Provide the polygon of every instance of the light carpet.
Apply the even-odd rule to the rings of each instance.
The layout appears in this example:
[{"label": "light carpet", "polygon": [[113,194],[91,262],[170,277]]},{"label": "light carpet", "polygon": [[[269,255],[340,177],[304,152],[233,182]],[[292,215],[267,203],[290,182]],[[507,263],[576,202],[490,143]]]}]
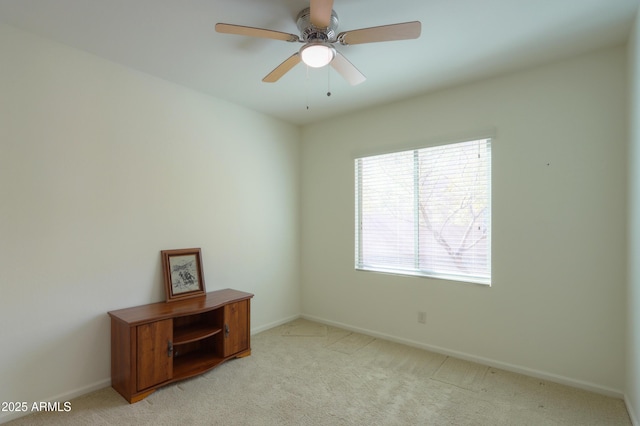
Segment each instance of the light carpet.
[{"label": "light carpet", "polygon": [[252,356],[225,363],[201,376],[166,386],[137,404],[129,404],[110,387],[70,401],[73,409],[67,413],[37,413],[10,422],[10,426],[31,425],[341,425],[631,425],[624,401],[493,368],[300,319],[252,336]]}]

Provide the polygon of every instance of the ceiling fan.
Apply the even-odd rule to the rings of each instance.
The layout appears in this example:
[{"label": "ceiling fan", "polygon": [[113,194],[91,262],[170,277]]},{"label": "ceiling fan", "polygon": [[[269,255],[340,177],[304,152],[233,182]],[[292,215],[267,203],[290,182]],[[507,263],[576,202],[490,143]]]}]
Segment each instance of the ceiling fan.
[{"label": "ceiling fan", "polygon": [[415,21],[360,29],[342,32],[336,35],[336,31],[338,24],[338,17],[333,8],[333,0],[310,0],[310,7],[303,9],[297,16],[296,23],[301,35],[297,35],[273,30],[223,23],[217,23],[215,27],[216,32],[279,40],[283,41],[305,43],[302,47],[263,78],[263,82],[273,83],[277,81],[301,61],[311,67],[319,68],[329,64],[353,86],[362,83],[366,78],[358,69],[333,47],[333,44],[350,45],[388,41],[414,39],[420,37],[421,27],[421,22]]}]

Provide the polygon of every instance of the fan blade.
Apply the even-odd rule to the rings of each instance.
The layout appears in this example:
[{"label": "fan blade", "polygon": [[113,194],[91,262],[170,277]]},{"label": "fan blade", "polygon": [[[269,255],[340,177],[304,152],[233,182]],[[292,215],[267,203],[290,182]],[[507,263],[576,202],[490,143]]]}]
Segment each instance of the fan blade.
[{"label": "fan blade", "polygon": [[331,20],[332,11],[333,5],[333,0],[310,0],[310,20],[311,24],[318,28],[323,29],[329,27]]},{"label": "fan blade", "polygon": [[367,28],[356,30],[343,32],[338,35],[338,39],[342,45],[350,45],[368,43],[389,41],[413,39],[418,38],[421,32],[421,23],[418,21],[409,22],[382,26]]},{"label": "fan blade", "polygon": [[349,61],[343,55],[336,51],[336,56],[330,64],[337,72],[343,76],[348,83],[354,86],[359,84],[365,81],[366,77]]},{"label": "fan blade", "polygon": [[240,35],[263,38],[273,39],[291,42],[295,42],[299,41],[299,37],[293,34],[276,31],[265,29],[222,23],[217,23],[215,26],[215,30],[220,33]]},{"label": "fan blade", "polygon": [[271,83],[278,81],[279,79],[296,65],[301,62],[301,57],[298,51],[291,56],[283,62],[266,76],[261,81]]}]

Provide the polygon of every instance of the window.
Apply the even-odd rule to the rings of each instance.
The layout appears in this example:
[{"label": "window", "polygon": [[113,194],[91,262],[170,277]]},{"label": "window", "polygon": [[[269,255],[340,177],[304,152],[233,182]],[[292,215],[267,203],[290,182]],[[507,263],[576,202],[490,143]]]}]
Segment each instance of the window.
[{"label": "window", "polygon": [[356,269],[425,276],[486,284],[491,283],[491,139],[483,139],[355,159],[356,211]]}]

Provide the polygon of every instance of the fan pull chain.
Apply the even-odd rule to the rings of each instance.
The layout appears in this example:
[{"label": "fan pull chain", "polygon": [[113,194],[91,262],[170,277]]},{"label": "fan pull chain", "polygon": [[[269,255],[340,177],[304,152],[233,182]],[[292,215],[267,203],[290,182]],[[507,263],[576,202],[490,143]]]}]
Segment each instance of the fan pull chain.
[{"label": "fan pull chain", "polygon": [[328,86],[327,97],[330,97],[331,95],[331,71],[330,66],[327,66],[327,73],[328,81],[327,79]]},{"label": "fan pull chain", "polygon": [[306,105],[306,109],[309,110],[309,66],[306,66],[306,72],[305,87]]}]

